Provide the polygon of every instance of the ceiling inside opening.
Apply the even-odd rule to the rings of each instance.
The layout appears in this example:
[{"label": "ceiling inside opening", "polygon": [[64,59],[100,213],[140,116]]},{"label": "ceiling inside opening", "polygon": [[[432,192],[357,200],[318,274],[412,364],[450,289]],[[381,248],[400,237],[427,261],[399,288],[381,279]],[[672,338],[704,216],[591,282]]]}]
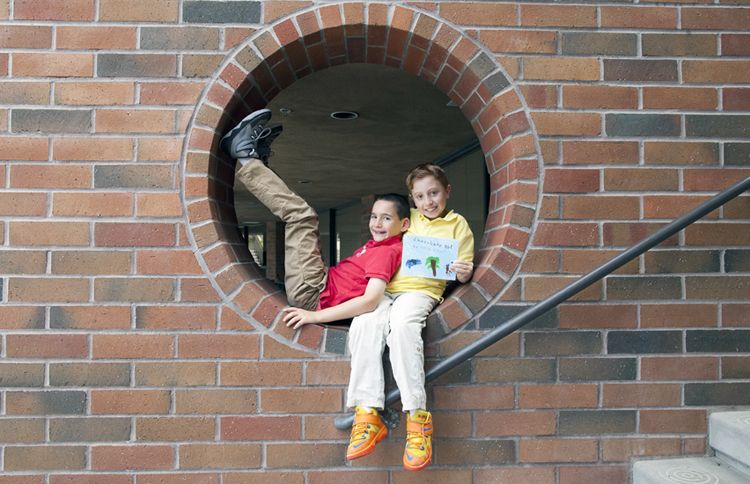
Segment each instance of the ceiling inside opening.
[{"label": "ceiling inside opening", "polygon": [[[449,98],[424,80],[395,68],[364,64],[347,64],[324,70],[299,80],[276,96],[267,107],[273,111],[272,123],[283,123],[284,133],[273,143],[273,153],[269,165],[297,192],[319,211],[347,205],[368,194],[394,191],[405,194],[404,178],[410,169],[418,163],[435,161],[474,141],[476,137],[470,125],[458,108],[449,103]],[[273,220],[273,216],[237,182],[235,188],[235,206],[239,223],[243,225]],[[352,111],[359,114],[355,120],[338,120],[329,116],[336,111]]]}]

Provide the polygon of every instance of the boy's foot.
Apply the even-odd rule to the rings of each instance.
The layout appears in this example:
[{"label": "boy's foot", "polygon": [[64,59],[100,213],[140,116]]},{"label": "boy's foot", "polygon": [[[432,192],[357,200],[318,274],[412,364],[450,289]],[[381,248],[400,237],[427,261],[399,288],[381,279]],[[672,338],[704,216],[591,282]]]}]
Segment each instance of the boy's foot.
[{"label": "boy's foot", "polygon": [[409,412],[407,419],[407,435],[403,461],[404,469],[411,470],[420,470],[426,467],[431,463],[432,455],[432,441],[431,441],[433,430],[431,413],[425,410],[416,410]]},{"label": "boy's foot", "polygon": [[264,126],[270,120],[272,112],[268,109],[262,109],[254,112],[247,116],[236,126],[223,136],[220,142],[220,148],[233,159],[248,158],[258,158],[257,144],[259,140],[269,135],[271,130]]},{"label": "boy's foot", "polygon": [[352,460],[367,455],[373,451],[378,443],[384,439],[388,433],[388,429],[381,419],[376,409],[355,406],[355,417],[350,438],[350,442],[347,449],[346,460]]},{"label": "boy's foot", "polygon": [[270,131],[267,136],[262,137],[258,140],[256,149],[258,157],[263,163],[268,164],[268,160],[272,154],[270,147],[274,140],[280,135],[283,130],[283,126],[280,124],[268,125],[267,127]]}]

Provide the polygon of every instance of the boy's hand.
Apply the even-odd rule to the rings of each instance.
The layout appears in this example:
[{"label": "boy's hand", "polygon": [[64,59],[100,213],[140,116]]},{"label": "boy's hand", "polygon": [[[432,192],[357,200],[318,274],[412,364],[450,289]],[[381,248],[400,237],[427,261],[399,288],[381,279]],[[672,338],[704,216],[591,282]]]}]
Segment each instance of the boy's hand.
[{"label": "boy's hand", "polygon": [[474,266],[472,262],[464,261],[454,261],[450,266],[450,270],[455,273],[458,280],[462,283],[468,282],[472,275]]},{"label": "boy's hand", "polygon": [[295,330],[306,324],[315,323],[319,323],[316,312],[293,307],[283,308],[282,312],[284,313],[283,320],[286,324],[287,327],[291,327]]}]

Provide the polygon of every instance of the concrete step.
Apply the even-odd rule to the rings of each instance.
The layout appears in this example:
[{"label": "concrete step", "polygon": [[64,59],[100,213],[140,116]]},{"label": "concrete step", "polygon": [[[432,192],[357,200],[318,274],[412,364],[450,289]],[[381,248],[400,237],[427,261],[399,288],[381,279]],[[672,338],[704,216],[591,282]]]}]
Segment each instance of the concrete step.
[{"label": "concrete step", "polygon": [[746,472],[750,472],[750,411],[733,411],[731,412],[716,412],[711,414],[709,418],[709,444],[721,458],[726,459],[731,464]]},{"label": "concrete step", "polygon": [[686,458],[638,461],[633,464],[633,484],[750,484],[750,476],[744,475],[729,465],[716,458],[705,457],[707,458]]}]

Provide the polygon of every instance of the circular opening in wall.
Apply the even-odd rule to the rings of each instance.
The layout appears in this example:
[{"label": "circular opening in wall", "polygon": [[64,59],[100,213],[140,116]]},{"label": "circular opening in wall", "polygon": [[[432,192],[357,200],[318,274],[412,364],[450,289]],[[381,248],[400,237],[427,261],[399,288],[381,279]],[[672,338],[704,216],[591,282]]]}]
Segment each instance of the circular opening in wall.
[{"label": "circular opening in wall", "polygon": [[359,113],[352,111],[335,111],[330,114],[331,118],[339,120],[353,120],[359,118]]}]

